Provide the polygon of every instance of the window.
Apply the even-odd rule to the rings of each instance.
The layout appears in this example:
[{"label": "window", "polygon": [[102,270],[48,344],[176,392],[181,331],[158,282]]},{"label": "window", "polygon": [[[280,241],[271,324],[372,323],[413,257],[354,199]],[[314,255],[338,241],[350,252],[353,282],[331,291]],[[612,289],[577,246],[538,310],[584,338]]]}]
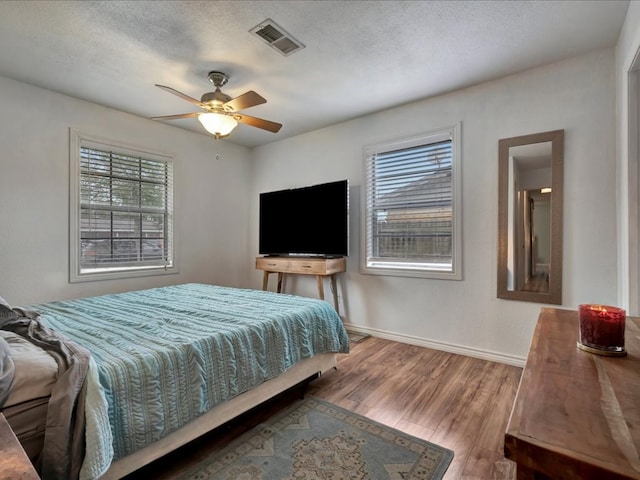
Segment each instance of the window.
[{"label": "window", "polygon": [[459,136],[459,125],[409,139],[365,147],[365,173],[364,224],[363,273],[454,279],[461,279],[460,197]]},{"label": "window", "polygon": [[175,273],[173,226],[173,165],[170,157],[114,144],[72,131],[71,147],[70,258],[70,282],[127,277],[165,273]]}]

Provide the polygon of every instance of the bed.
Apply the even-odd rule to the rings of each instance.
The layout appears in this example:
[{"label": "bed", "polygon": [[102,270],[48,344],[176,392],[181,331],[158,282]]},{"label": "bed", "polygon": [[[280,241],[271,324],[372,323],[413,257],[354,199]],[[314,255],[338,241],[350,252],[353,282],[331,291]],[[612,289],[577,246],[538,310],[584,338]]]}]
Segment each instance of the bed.
[{"label": "bed", "polygon": [[[235,417],[280,392],[336,365],[336,353],[349,353],[348,336],[336,311],[325,301],[275,293],[202,284],[186,284],[15,308],[0,308],[0,340],[9,346],[10,358],[5,358],[5,365],[14,362],[14,380],[5,400],[2,393],[2,364],[0,360],[0,408],[45,480],[52,478],[108,479],[121,477]],[[26,358],[37,363],[37,368],[23,366]]]}]

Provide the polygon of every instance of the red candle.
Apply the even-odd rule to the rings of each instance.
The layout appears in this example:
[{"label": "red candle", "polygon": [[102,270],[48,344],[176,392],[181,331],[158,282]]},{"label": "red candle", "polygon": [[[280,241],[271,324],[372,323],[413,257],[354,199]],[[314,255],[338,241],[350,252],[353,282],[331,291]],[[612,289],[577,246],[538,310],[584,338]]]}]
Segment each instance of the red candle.
[{"label": "red candle", "polygon": [[592,305],[584,304],[578,306],[580,320],[579,324],[580,336],[579,346],[581,345],[598,351],[605,353],[619,354],[624,352],[624,342],[626,313],[624,309],[605,305]]}]

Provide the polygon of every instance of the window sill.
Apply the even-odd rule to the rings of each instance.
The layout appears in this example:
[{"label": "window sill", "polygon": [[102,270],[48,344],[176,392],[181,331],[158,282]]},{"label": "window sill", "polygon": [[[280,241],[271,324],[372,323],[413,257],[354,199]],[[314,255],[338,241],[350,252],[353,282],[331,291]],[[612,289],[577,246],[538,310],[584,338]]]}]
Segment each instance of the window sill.
[{"label": "window sill", "polygon": [[368,275],[389,276],[413,278],[420,278],[446,280],[462,280],[462,274],[443,269],[442,270],[410,268],[395,268],[378,266],[374,267],[362,267],[360,273]]},{"label": "window sill", "polygon": [[113,270],[114,269],[94,269],[85,271],[81,273],[77,272],[71,272],[69,282],[76,283],[106,280],[122,279],[162,275],[179,273],[177,266],[163,268],[165,267],[134,268]]}]

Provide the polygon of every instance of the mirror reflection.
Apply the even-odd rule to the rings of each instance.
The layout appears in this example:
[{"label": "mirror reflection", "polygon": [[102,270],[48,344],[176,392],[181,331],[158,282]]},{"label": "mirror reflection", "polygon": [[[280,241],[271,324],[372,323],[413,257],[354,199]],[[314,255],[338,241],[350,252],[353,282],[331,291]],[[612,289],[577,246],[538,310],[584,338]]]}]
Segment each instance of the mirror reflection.
[{"label": "mirror reflection", "polygon": [[508,266],[507,289],[511,291],[516,290],[543,292],[549,293],[550,233],[550,219],[551,167],[551,142],[510,147],[509,152],[509,170],[512,175],[509,184],[509,219]]},{"label": "mirror reflection", "polygon": [[563,130],[500,140],[499,145],[499,246],[498,297],[503,298],[557,304],[561,304],[562,234],[562,184]]}]

